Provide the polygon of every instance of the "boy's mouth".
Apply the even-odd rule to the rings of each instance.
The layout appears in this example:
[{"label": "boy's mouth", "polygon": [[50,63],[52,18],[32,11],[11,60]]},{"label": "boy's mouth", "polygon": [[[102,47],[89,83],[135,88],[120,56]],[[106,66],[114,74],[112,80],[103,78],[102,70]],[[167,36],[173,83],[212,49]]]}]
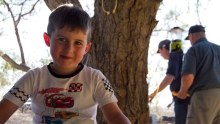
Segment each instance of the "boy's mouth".
[{"label": "boy's mouth", "polygon": [[62,55],[60,56],[64,59],[71,59],[73,58],[68,56]]}]

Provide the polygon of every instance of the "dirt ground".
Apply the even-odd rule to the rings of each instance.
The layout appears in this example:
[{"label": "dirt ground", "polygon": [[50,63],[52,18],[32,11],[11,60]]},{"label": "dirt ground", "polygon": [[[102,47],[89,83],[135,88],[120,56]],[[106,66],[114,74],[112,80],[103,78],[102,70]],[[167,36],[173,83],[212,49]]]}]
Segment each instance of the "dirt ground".
[{"label": "dirt ground", "polygon": [[16,111],[9,119],[5,124],[31,124],[32,122],[32,118],[33,114],[31,110],[26,110],[26,111],[22,113],[20,109]]},{"label": "dirt ground", "polygon": [[[31,110],[26,110],[23,112],[22,113],[21,109],[20,109],[16,111],[9,119],[5,124],[31,124],[32,122],[32,120],[33,114]],[[169,122],[156,122],[154,123],[150,123],[153,124],[173,124]]]}]

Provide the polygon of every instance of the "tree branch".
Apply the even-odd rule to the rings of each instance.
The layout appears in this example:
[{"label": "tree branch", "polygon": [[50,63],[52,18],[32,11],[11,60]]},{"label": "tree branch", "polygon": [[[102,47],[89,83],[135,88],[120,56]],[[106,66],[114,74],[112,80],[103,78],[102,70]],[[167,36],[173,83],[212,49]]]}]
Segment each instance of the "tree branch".
[{"label": "tree branch", "polygon": [[14,68],[19,70],[27,72],[27,71],[31,68],[25,65],[16,63],[15,61],[6,54],[4,53],[0,50],[0,56]]},{"label": "tree branch", "polygon": [[11,17],[13,21],[15,33],[17,40],[19,46],[20,52],[22,63],[22,65],[26,65],[26,61],[25,60],[23,48],[20,37],[18,26],[19,23],[21,18],[28,14],[32,13],[33,12],[35,7],[40,0],[37,0],[32,6],[30,10],[24,13],[23,14],[23,9],[27,0],[24,1],[19,4],[20,8],[20,9],[17,19],[15,19],[16,17],[12,10],[12,7],[10,7],[9,3],[8,3],[4,0],[3,1],[7,8],[9,13],[10,13]]},{"label": "tree branch", "polygon": [[31,12],[35,10],[34,9],[37,4],[40,0],[37,0],[32,6],[32,8],[27,12],[21,15],[21,17],[22,17],[31,13],[33,13]]}]

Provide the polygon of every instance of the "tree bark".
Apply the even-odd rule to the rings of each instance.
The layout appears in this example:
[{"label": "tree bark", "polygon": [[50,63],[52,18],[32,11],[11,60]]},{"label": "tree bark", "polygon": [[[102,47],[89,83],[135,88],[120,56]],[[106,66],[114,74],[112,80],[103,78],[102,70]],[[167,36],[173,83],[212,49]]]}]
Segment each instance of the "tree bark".
[{"label": "tree bark", "polygon": [[[146,82],[147,74],[147,61],[148,53],[149,41],[151,34],[157,23],[155,17],[160,4],[161,0],[96,0],[93,21],[94,26],[93,29],[92,48],[90,52],[91,57],[90,58],[91,60],[89,64],[93,67],[101,70],[104,74],[109,79],[112,84],[119,102],[118,101],[119,106],[128,118],[131,120],[132,124],[149,124],[148,92],[148,87]],[[97,118],[99,124],[104,124],[106,123],[99,110]]]},{"label": "tree bark", "polygon": [[[148,118],[149,114],[148,103],[148,87],[146,82],[147,68],[147,59],[148,53],[149,41],[151,34],[157,23],[155,19],[156,13],[160,4],[160,0],[110,0],[103,0],[103,4],[101,0],[96,0],[95,3],[94,28],[94,37],[92,41],[93,44],[91,52],[92,64],[94,67],[100,69],[105,74],[112,84],[114,88],[116,94],[119,100],[118,104],[123,111],[129,118],[133,124],[146,124],[149,122]],[[117,8],[115,13],[112,13],[113,7],[114,9],[117,1]],[[110,14],[108,15],[104,12],[109,10]],[[102,116],[98,116],[99,119]]]}]

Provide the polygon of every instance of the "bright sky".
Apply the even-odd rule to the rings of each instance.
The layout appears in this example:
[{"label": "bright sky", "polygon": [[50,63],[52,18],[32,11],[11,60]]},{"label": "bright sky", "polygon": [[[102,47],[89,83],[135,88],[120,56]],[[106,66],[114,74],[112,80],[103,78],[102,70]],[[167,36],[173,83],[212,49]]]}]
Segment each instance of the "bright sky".
[{"label": "bright sky", "polygon": [[[26,37],[21,37],[26,59],[27,60],[35,61],[36,66],[41,64],[36,61],[42,58],[48,57],[48,47],[44,43],[43,36],[43,32],[45,32],[47,26],[48,18],[50,11],[46,6],[44,2],[38,8],[39,12],[35,15],[31,17],[19,24],[20,34],[24,33]],[[220,44],[219,39],[219,31],[220,27],[219,22],[220,22],[220,18],[218,18],[216,14],[220,11],[220,0],[209,0],[208,4],[206,0],[200,0],[203,1],[202,6],[200,9],[200,15],[202,23],[206,27],[207,37],[210,41]],[[168,12],[171,9],[176,10],[180,12],[179,20],[191,26],[191,25],[198,24],[198,20],[195,13],[195,5],[192,1],[186,2],[186,0],[163,0],[164,4],[164,7],[161,7],[162,11],[158,11],[157,18],[159,21],[157,27],[164,27],[165,24],[163,22],[164,14]],[[149,88],[149,92],[152,92],[159,84],[163,77],[165,72],[163,72],[160,70],[156,70],[157,66],[166,65],[161,68],[165,71],[167,62],[163,60],[156,52],[159,41],[167,38],[167,32],[162,32],[157,35],[152,35],[149,50],[149,56],[148,60],[150,65],[149,66],[149,74],[152,78],[151,82],[148,82],[150,87]],[[5,43],[0,44],[0,50],[4,50],[7,53],[11,53],[15,52],[20,56],[20,52],[16,41],[14,32],[10,21],[0,23],[0,28],[4,28],[4,34],[0,37],[0,41]],[[166,107],[172,100],[171,96],[169,92],[169,88],[167,88],[157,96],[158,100],[154,100],[161,106]],[[83,5],[84,9],[88,11],[88,5],[91,11],[94,8],[90,6],[94,3],[89,3],[85,0],[81,0]],[[169,22],[174,27],[181,23],[179,22]],[[189,41],[182,41],[188,45]],[[190,8],[186,9],[187,5]],[[93,12],[88,12],[93,15]],[[186,30],[185,35],[188,34]]]}]

